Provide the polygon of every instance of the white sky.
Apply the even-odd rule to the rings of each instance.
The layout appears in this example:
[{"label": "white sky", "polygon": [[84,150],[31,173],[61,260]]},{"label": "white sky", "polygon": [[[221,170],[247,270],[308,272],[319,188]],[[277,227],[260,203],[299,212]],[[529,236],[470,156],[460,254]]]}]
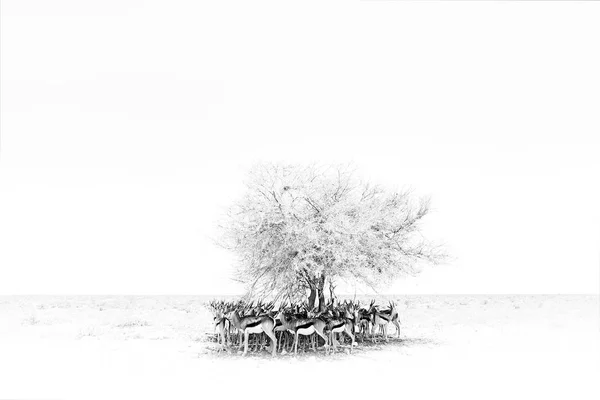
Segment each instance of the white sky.
[{"label": "white sky", "polygon": [[239,193],[246,168],[258,160],[334,163],[354,161],[363,176],[388,186],[413,185],[420,194],[431,194],[435,211],[429,218],[427,231],[446,241],[456,260],[450,265],[429,269],[419,277],[402,280],[381,291],[391,293],[598,293],[600,278],[600,167],[599,154],[600,112],[600,2],[432,2],[392,1],[240,2],[44,1],[2,0],[1,29],[0,294],[176,294],[239,293],[240,287],[230,281],[232,259],[209,240],[219,215]]}]

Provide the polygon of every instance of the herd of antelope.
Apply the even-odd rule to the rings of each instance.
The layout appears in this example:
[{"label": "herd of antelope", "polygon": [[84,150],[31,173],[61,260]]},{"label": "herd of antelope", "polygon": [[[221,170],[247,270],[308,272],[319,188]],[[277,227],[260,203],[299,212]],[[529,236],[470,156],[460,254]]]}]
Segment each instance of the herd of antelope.
[{"label": "herd of antelope", "polygon": [[243,301],[231,302],[220,300],[214,300],[207,303],[207,308],[214,314],[214,327],[217,334],[216,339],[222,349],[227,349],[227,345],[240,348],[244,346],[243,355],[247,355],[250,335],[254,334],[254,347],[256,351],[265,347],[265,339],[270,338],[270,352],[274,357],[279,350],[282,354],[293,351],[297,355],[299,343],[303,349],[310,344],[314,352],[322,339],[326,353],[331,350],[335,352],[339,344],[337,335],[342,335],[341,339],[344,344],[347,337],[350,341],[350,352],[357,344],[357,338],[362,342],[368,339],[376,343],[378,329],[384,340],[388,341],[387,327],[393,323],[400,338],[400,323],[395,302],[391,301],[386,309],[381,310],[373,299],[368,308],[361,307],[360,302],[348,301],[327,303],[321,310],[309,309],[307,303],[281,305],[276,311],[274,303],[247,303]]}]

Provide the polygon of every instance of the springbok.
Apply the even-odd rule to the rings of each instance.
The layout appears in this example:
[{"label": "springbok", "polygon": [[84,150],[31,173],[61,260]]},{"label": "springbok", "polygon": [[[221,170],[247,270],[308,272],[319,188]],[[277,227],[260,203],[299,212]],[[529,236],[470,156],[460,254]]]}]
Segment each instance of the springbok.
[{"label": "springbok", "polygon": [[343,308],[343,316],[336,315],[327,323],[327,327],[329,331],[330,340],[332,344],[333,348],[333,352],[335,352],[338,343],[337,342],[336,335],[342,332],[349,336],[351,340],[351,344],[350,351],[352,351],[352,347],[357,346],[357,345],[353,331],[354,331],[354,317],[347,308]]},{"label": "springbok", "polygon": [[[326,327],[326,323],[315,315],[304,318],[296,318],[290,315],[287,315],[283,309],[278,314],[277,318],[280,319],[284,328],[290,331],[294,334],[294,353],[297,354],[298,340],[298,335],[309,336],[315,333],[326,341],[324,346],[327,352],[329,346],[327,337],[324,332]],[[313,341],[313,350],[316,351],[316,349]]]},{"label": "springbok", "polygon": [[391,300],[389,304],[390,308],[380,312],[377,307],[372,303],[370,311],[371,312],[373,325],[371,333],[374,342],[376,341],[375,336],[375,331],[376,327],[380,327],[383,332],[384,339],[387,343],[388,340],[387,331],[388,324],[391,322],[395,325],[397,332],[398,339],[400,336],[400,329],[399,318],[395,303]]},{"label": "springbok", "polygon": [[222,348],[225,349],[227,344],[227,333],[229,330],[229,320],[225,316],[221,315],[214,316],[215,325],[215,329],[218,333],[219,337],[217,342],[220,342]]},{"label": "springbok", "polygon": [[246,356],[248,349],[248,341],[250,333],[260,333],[264,332],[271,340],[272,352],[272,356],[276,356],[277,340],[274,333],[274,330],[276,323],[274,318],[268,315],[248,316],[241,317],[237,310],[233,310],[230,315],[230,319],[234,326],[239,330],[241,340],[241,333],[244,332],[244,350],[243,355]]},{"label": "springbok", "polygon": [[369,309],[361,308],[359,302],[358,305],[359,308],[357,312],[358,317],[357,328],[361,335],[361,339],[364,343],[365,336],[368,336],[370,330],[370,326],[372,322],[372,310],[375,304],[373,299],[370,304]]}]

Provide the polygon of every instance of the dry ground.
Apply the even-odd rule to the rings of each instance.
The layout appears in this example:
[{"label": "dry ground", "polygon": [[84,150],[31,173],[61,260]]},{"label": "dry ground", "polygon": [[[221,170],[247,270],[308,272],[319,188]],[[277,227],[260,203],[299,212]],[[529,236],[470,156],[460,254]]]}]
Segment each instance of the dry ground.
[{"label": "dry ground", "polygon": [[599,399],[600,353],[599,296],[390,296],[401,306],[402,340],[383,345],[359,347],[351,356],[341,352],[332,356],[309,352],[298,357],[287,355],[272,359],[264,354],[253,354],[244,359],[235,354],[216,353],[214,344],[204,340],[206,332],[211,330],[211,317],[201,305],[207,298],[158,296],[154,297],[0,297],[0,398],[77,399],[206,398],[210,396],[255,398],[269,396],[292,398],[331,396],[401,396],[406,398],[515,399],[552,398]]}]

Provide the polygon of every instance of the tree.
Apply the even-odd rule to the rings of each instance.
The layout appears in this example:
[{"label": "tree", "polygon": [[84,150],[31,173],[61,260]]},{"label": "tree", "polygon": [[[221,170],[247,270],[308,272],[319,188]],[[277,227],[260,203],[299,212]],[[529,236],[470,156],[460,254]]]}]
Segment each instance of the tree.
[{"label": "tree", "polygon": [[445,257],[442,249],[424,238],[421,231],[421,221],[430,211],[429,198],[416,198],[410,190],[389,192],[380,187],[359,180],[351,168],[340,166],[309,166],[260,164],[249,170],[245,196],[232,206],[220,225],[221,233],[219,243],[236,254],[239,262],[236,271],[236,279],[246,284],[250,297],[288,298],[295,301],[305,297],[308,290],[309,307],[313,307],[319,298],[319,305],[323,305],[325,285],[329,283],[332,296],[337,281],[364,283],[374,289],[402,275],[414,275],[419,273],[419,262],[438,263]]}]

